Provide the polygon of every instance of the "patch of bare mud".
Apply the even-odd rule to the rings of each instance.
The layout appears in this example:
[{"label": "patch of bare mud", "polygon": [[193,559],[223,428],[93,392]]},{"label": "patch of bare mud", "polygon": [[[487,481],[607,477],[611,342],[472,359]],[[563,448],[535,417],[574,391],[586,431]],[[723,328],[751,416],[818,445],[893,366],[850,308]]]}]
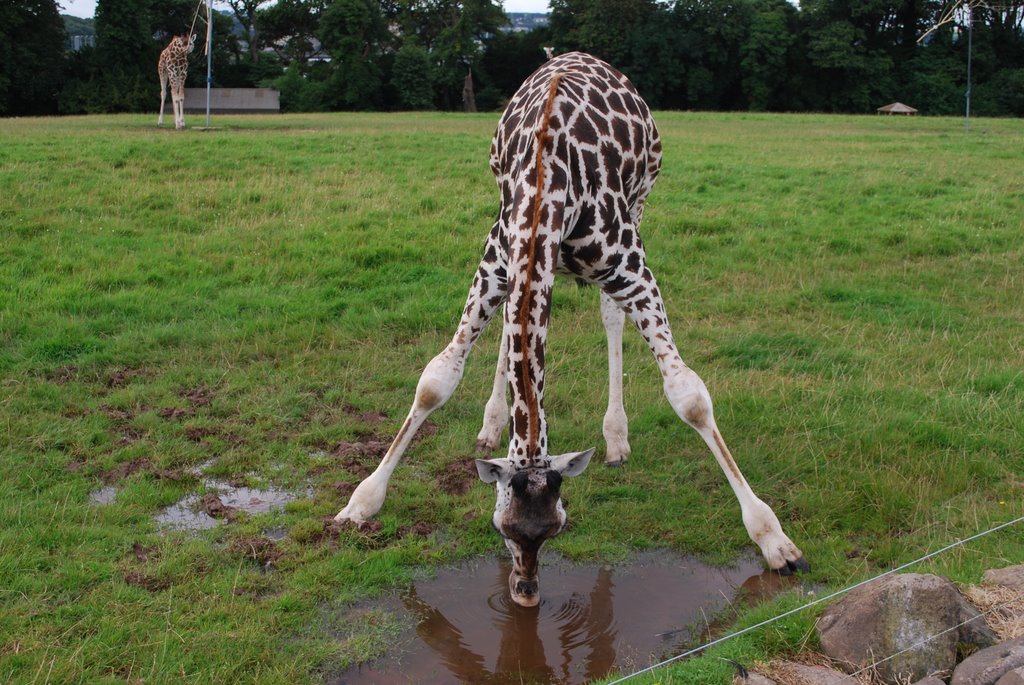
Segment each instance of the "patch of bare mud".
[{"label": "patch of bare mud", "polygon": [[75,379],[78,374],[78,367],[73,365],[66,365],[58,368],[46,373],[46,378],[57,385],[63,385]]},{"label": "patch of bare mud", "polygon": [[149,376],[149,372],[142,368],[121,367],[110,372],[106,379],[105,384],[108,388],[117,388],[126,386],[133,380],[137,378],[144,378]]},{"label": "patch of bare mud", "polygon": [[251,561],[264,571],[272,570],[283,554],[274,540],[264,536],[248,536],[234,539],[229,546],[229,552]]},{"label": "patch of bare mud", "polygon": [[122,577],[126,584],[142,588],[152,592],[162,591],[170,587],[170,582],[165,580],[148,575],[143,570],[134,569],[123,571]]},{"label": "patch of bare mud", "polygon": [[316,541],[324,539],[335,541],[339,539],[345,531],[353,531],[357,534],[356,543],[369,548],[379,548],[385,546],[394,540],[399,540],[409,536],[426,537],[434,532],[434,527],[425,521],[420,520],[413,524],[399,527],[393,534],[385,531],[383,523],[377,520],[369,520],[358,524],[350,521],[338,522],[329,516],[321,519],[323,526],[322,533],[314,537],[312,541]]},{"label": "patch of bare mud", "polygon": [[358,438],[353,442],[340,442],[331,450],[331,454],[338,457],[349,458],[353,457],[360,458],[370,457],[381,458],[385,455],[390,445],[390,441],[375,435],[365,435]]},{"label": "patch of bare mud", "polygon": [[[133,424],[135,417],[135,410],[119,408],[104,404],[99,408],[111,423],[112,427],[109,432],[115,444],[119,446],[126,446],[139,441],[146,435],[145,431]],[[146,410],[146,406],[141,409]]]},{"label": "patch of bare mud", "polygon": [[100,474],[103,481],[109,483],[123,480],[136,473],[142,471],[148,471],[154,467],[151,460],[147,458],[137,458],[129,461],[123,462],[108,470]]},{"label": "patch of bare mud", "polygon": [[184,428],[185,437],[192,442],[200,443],[209,438],[214,438],[219,439],[235,447],[244,443],[244,439],[235,433],[231,432],[226,432],[215,427],[207,426],[188,426]]},{"label": "patch of bare mud", "polygon": [[354,418],[362,423],[372,426],[376,426],[384,423],[389,419],[388,415],[381,411],[362,411],[353,405],[347,404],[344,408],[345,413]]},{"label": "patch of bare mud", "polygon": [[214,396],[214,391],[203,383],[193,388],[181,391],[179,396],[188,401],[193,408],[197,408],[209,405]]},{"label": "patch of bare mud", "polygon": [[209,405],[214,397],[214,390],[205,385],[201,384],[193,388],[180,391],[178,395],[188,403],[188,407],[176,406],[165,407],[158,410],[158,415],[167,420],[177,420],[194,416],[198,409]]},{"label": "patch of bare mud", "polygon": [[[91,492],[89,498],[91,503],[95,505],[103,505],[111,503],[115,498],[119,489],[115,484],[139,472],[145,472],[155,479],[176,482],[181,482],[195,478],[197,474],[181,469],[167,469],[155,467],[149,458],[137,458],[122,463],[100,474],[101,479],[107,484]],[[73,462],[68,465],[68,469],[73,472],[81,469],[82,464],[78,462]]]},{"label": "patch of bare mud", "polygon": [[469,491],[474,482],[479,476],[473,459],[454,461],[447,465],[435,478],[437,484],[445,493],[453,495],[464,495]]}]

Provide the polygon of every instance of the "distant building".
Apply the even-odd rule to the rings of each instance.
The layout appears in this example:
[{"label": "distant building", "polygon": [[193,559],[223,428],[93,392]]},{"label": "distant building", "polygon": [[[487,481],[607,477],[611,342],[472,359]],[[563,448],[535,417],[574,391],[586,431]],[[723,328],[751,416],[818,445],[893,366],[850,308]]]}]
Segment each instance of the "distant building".
[{"label": "distant building", "polygon": [[514,32],[526,32],[542,26],[547,26],[549,22],[549,18],[548,14],[542,13],[506,13],[509,19],[509,26],[502,30]]},{"label": "distant building", "polygon": [[85,47],[95,47],[96,41],[95,35],[72,35],[68,37],[67,48],[71,51],[75,52],[79,51]]}]

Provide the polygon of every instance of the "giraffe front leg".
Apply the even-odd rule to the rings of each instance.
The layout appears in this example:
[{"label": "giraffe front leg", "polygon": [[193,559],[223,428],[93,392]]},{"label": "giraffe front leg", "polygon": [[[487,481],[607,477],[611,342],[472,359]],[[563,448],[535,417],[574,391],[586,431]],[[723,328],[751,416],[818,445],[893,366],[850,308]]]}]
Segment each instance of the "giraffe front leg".
[{"label": "giraffe front leg", "polygon": [[700,377],[683,362],[674,344],[663,301],[652,273],[641,258],[636,271],[621,271],[610,283],[614,283],[615,291],[609,293],[637,326],[653,353],[663,377],[665,394],[677,415],[703,438],[723,471],[740,505],[743,522],[750,537],[757,544],[769,567],[783,574],[809,570],[809,566],[802,553],[783,531],[778,519],[770,507],[754,494],[728,449],[714,419],[711,397]]},{"label": "giraffe front leg", "polygon": [[357,486],[345,508],[335,516],[336,521],[348,520],[360,523],[374,516],[382,507],[391,475],[411,442],[416,432],[430,414],[448,400],[461,379],[465,361],[470,346],[458,344],[459,333],[454,341],[430,362],[422,373],[417,386],[414,403],[407,417],[377,469]]},{"label": "giraffe front leg", "polygon": [[176,88],[174,96],[172,98],[172,103],[174,108],[175,120],[175,126],[176,130],[182,130],[185,128],[184,113],[184,97],[183,88],[179,89]]},{"label": "giraffe front leg", "polygon": [[[167,81],[165,77],[161,76],[160,78],[161,94],[160,110],[158,120],[158,126],[163,125]],[[172,102],[172,108],[173,106],[173,100]]]},{"label": "giraffe front leg", "polygon": [[507,293],[507,262],[497,248],[498,230],[496,225],[492,230],[482,262],[469,292],[461,321],[451,341],[445,349],[430,361],[422,373],[417,385],[414,402],[405,421],[377,469],[357,486],[345,508],[336,515],[335,520],[361,522],[375,515],[383,504],[390,478],[418,429],[430,414],[448,401],[463,376],[465,362],[475,341],[493,317],[496,310],[504,301]]},{"label": "giraffe front leg", "polygon": [[622,391],[622,336],[625,314],[612,298],[602,291],[601,296],[601,314],[608,341],[609,390],[608,405],[603,422],[603,432],[606,442],[606,453],[605,464],[609,466],[619,466],[626,462],[631,452],[628,440],[628,421],[624,410]]},{"label": "giraffe front leg", "polygon": [[[709,448],[725,474],[740,504],[742,519],[749,536],[758,546],[769,567],[785,575],[798,571],[809,571],[810,567],[801,552],[784,532],[774,511],[754,493],[745,479],[724,440],[714,418],[711,397],[701,378],[669,351],[666,364],[659,362],[663,372],[665,393],[678,416],[698,432]],[[671,342],[671,332],[666,332],[666,336]]]},{"label": "giraffe front leg", "polygon": [[476,450],[483,452],[492,452],[499,446],[502,432],[509,422],[509,411],[506,397],[508,344],[507,337],[502,334],[498,361],[491,395],[485,406],[483,425],[477,437]]}]

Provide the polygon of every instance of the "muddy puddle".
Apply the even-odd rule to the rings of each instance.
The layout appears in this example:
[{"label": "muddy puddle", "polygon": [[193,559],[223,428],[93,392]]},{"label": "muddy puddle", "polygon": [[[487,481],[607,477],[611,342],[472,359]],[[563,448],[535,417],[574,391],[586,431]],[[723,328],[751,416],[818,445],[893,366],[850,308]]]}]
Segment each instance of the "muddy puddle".
[{"label": "muddy puddle", "polygon": [[[159,527],[165,530],[199,531],[216,527],[224,521],[230,521],[240,512],[254,515],[282,509],[288,502],[312,495],[308,488],[299,491],[287,490],[271,486],[259,488],[241,485],[203,475],[203,471],[213,463],[208,461],[189,473],[190,477],[198,478],[202,486],[200,492],[189,494],[177,502],[163,509],[154,517]],[[113,503],[119,491],[118,485],[109,484],[90,492],[89,502],[96,507]],[[283,529],[271,529],[278,540],[287,534]],[[174,480],[180,480],[183,476],[176,471]],[[171,472],[157,472],[162,474]]]},{"label": "muddy puddle", "polygon": [[231,483],[214,479],[204,478],[205,494],[194,493],[165,508],[155,516],[155,520],[161,528],[174,530],[195,531],[213,528],[219,525],[225,520],[231,520],[238,511],[250,514],[260,514],[282,509],[289,502],[309,494],[305,492],[295,492],[270,486],[259,488],[232,485]]},{"label": "muddy puddle", "polygon": [[89,498],[90,503],[97,506],[107,505],[113,502],[116,496],[118,489],[114,486],[109,485],[100,488],[90,493]]},{"label": "muddy puddle", "polygon": [[711,633],[718,633],[731,617],[730,606],[755,604],[794,586],[795,580],[764,571],[761,561],[750,557],[727,569],[708,566],[694,560],[660,552],[641,554],[630,563],[615,565],[575,565],[546,559],[541,572],[541,605],[529,610],[513,605],[508,595],[509,561],[495,560],[443,571],[434,578],[418,582],[399,597],[356,609],[349,620],[359,620],[359,614],[378,608],[396,613],[400,624],[413,626],[396,639],[388,657],[328,676],[330,685],[438,683],[509,684],[583,684],[614,671],[630,671],[697,645]]}]

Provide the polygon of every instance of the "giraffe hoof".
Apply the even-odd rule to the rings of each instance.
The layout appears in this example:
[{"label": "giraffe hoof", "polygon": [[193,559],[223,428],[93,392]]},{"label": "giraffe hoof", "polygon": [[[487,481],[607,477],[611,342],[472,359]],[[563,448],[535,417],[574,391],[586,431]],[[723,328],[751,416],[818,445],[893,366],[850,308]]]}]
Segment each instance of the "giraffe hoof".
[{"label": "giraffe hoof", "polygon": [[795,561],[788,561],[787,559],[786,565],[776,570],[780,576],[788,576],[792,575],[796,572],[802,572],[806,573],[811,571],[811,567],[804,557],[801,557]]},{"label": "giraffe hoof", "polygon": [[490,454],[496,449],[497,445],[488,440],[480,439],[476,443],[476,451],[479,453],[486,453]]},{"label": "giraffe hoof", "polygon": [[617,459],[607,459],[603,462],[605,466],[611,468],[619,468],[623,466],[627,461],[627,457],[621,457]]}]

